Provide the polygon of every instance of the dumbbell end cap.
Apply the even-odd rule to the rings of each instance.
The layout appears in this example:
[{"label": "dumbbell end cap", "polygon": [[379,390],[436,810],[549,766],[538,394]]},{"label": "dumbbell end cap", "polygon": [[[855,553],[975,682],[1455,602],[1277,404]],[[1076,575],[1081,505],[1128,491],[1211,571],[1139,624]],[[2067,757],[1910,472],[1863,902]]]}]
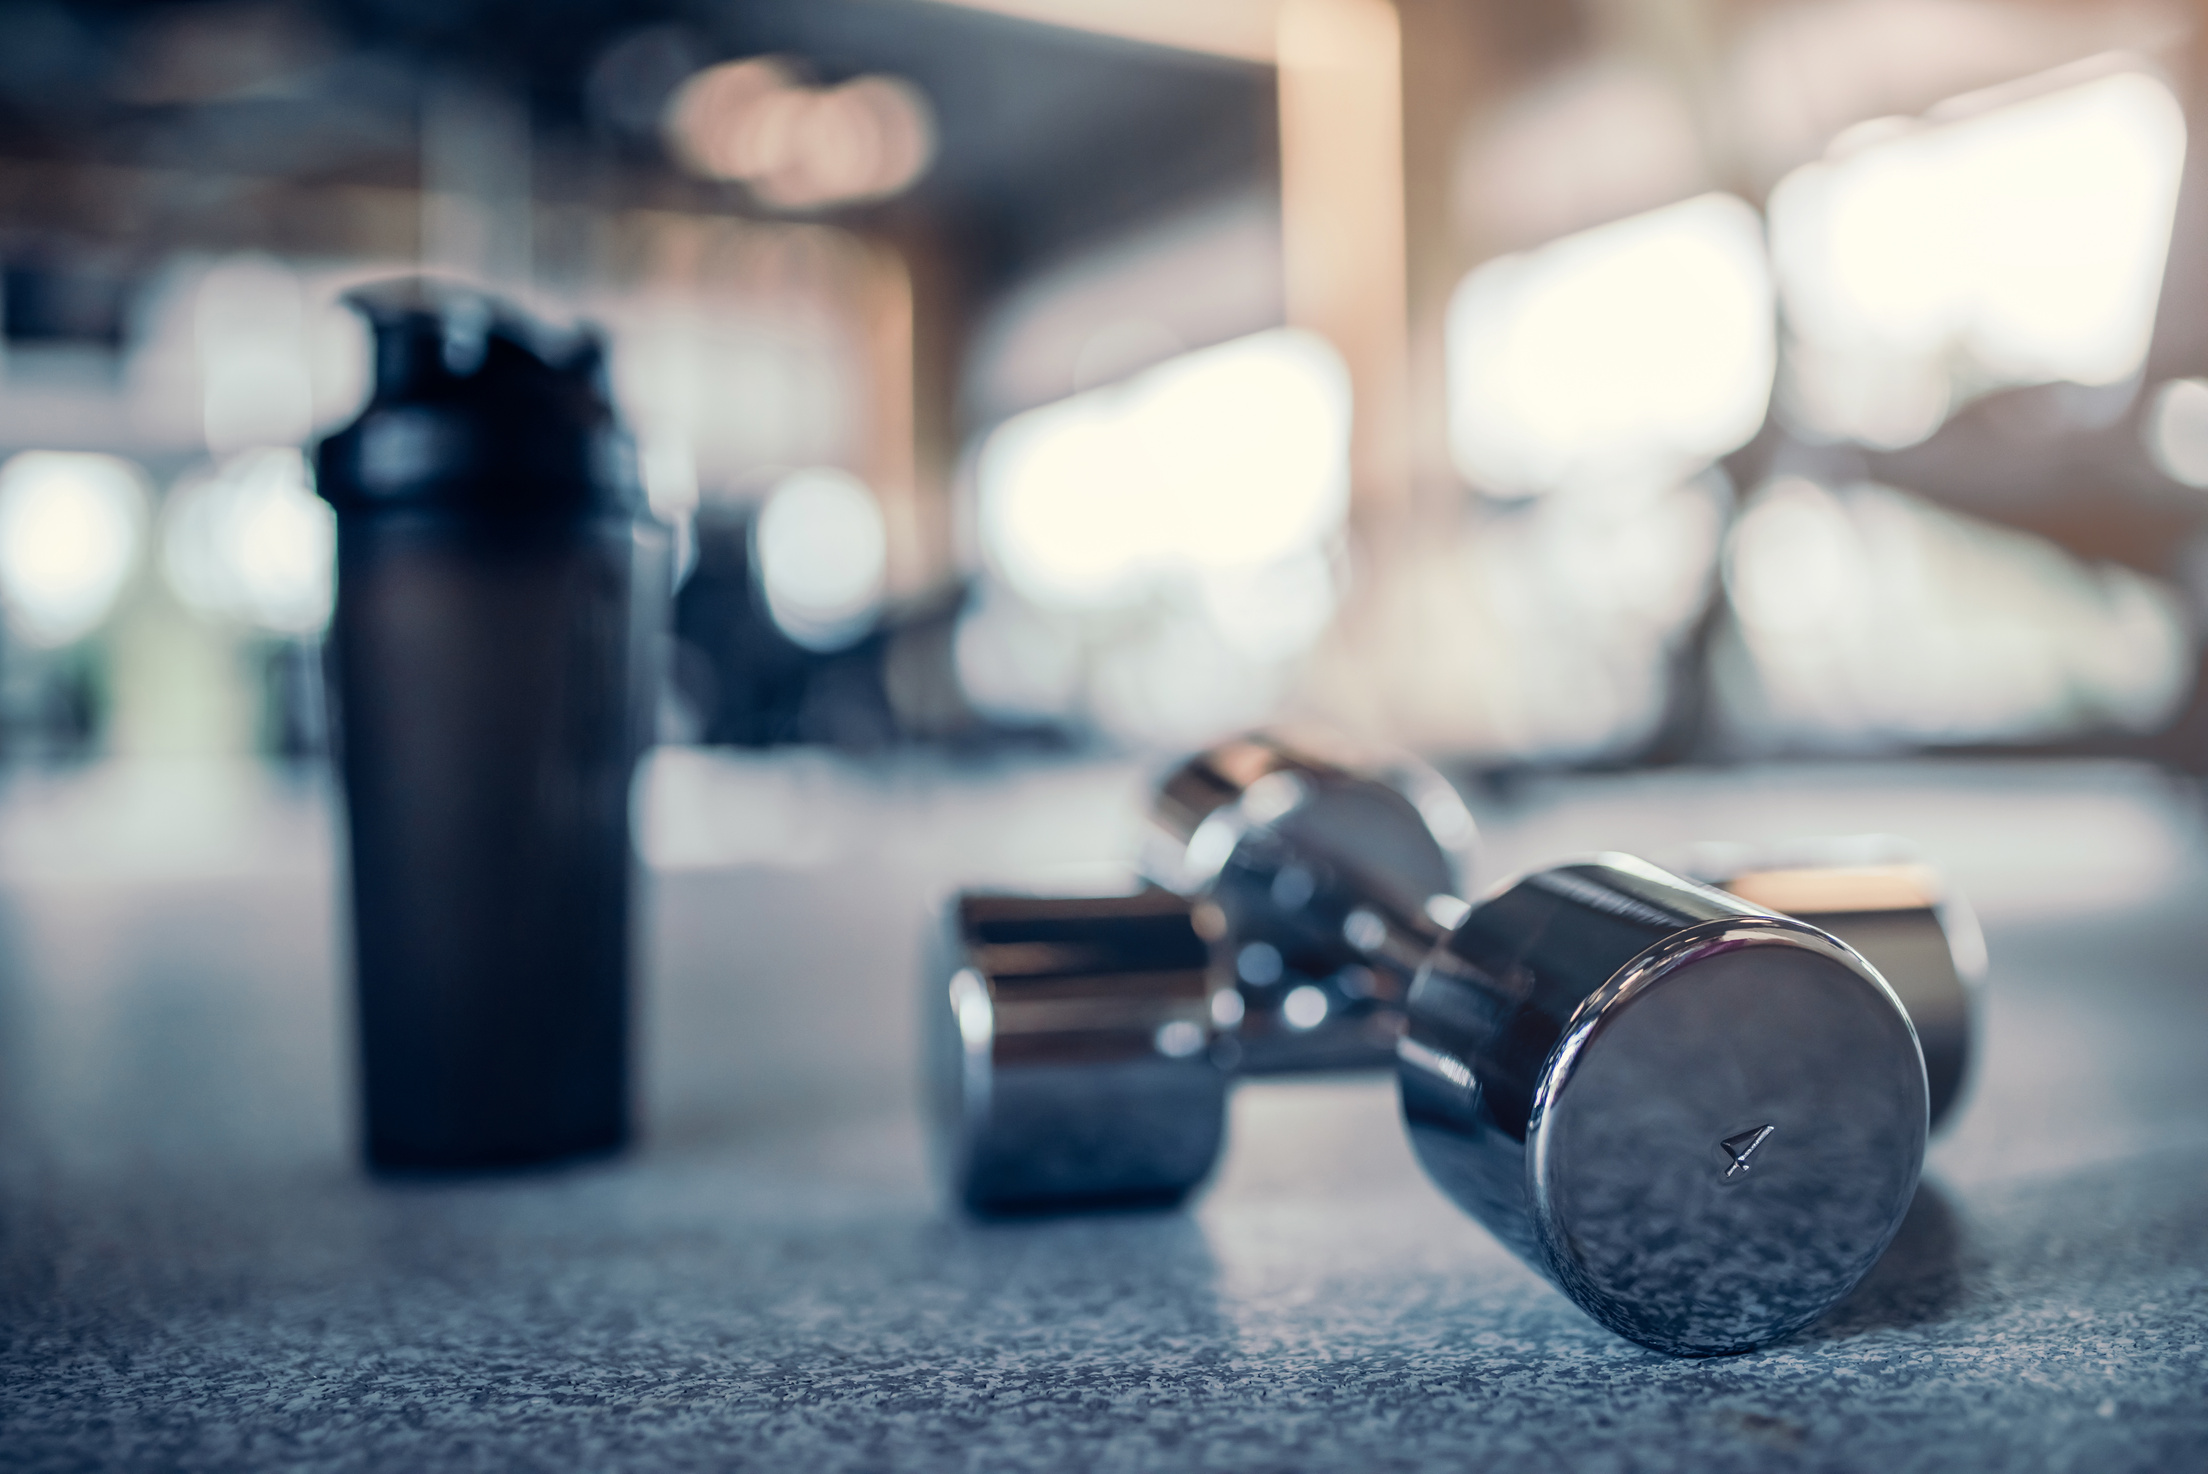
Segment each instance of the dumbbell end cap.
[{"label": "dumbbell end cap", "polygon": [[1208,1176],[1219,1152],[1233,1039],[1222,1029],[1220,999],[1232,990],[1212,973],[1210,953],[1189,901],[1152,886],[1115,895],[1037,896],[1005,892],[966,892],[950,903],[926,985],[927,1056],[934,1154],[949,1197],[967,1212],[992,1216],[1172,1205]]},{"label": "dumbbell end cap", "polygon": [[1908,1018],[1877,974],[1821,933],[1780,918],[1739,918],[1694,927],[1653,948],[1580,1004],[1542,1070],[1526,1132],[1528,1195],[1540,1256],[1549,1275],[1591,1315],[1622,1335],[1670,1355],[1705,1356],[1741,1352],[1782,1338],[1815,1320],[1863,1278],[1898,1228],[1917,1186],[1927,1128],[1924,1066]]}]

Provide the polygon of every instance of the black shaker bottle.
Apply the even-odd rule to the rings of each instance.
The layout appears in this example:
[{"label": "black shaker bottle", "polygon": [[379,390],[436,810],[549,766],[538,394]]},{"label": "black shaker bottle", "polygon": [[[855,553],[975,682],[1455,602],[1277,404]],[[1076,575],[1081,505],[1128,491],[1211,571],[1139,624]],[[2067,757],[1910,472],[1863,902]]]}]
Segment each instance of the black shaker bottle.
[{"label": "black shaker bottle", "polygon": [[318,489],[338,513],[337,592],[329,649],[350,834],[352,930],[368,1162],[380,1168],[482,1168],[616,1149],[629,1133],[630,781],[653,708],[651,674],[668,595],[668,540],[641,498],[633,452],[612,411],[599,344],[588,334],[554,335],[488,298],[457,289],[398,283],[350,298],[374,329],[374,394],[361,416],[318,448]]}]

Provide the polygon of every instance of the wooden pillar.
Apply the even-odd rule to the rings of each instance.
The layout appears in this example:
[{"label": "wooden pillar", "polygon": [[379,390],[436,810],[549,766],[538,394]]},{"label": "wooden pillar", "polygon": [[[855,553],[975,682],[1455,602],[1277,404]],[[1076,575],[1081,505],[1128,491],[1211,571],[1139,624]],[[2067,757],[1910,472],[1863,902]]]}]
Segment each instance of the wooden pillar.
[{"label": "wooden pillar", "polygon": [[960,573],[953,504],[958,460],[962,447],[959,401],[970,316],[965,280],[937,222],[916,212],[901,212],[868,241],[878,258],[871,266],[868,312],[869,376],[872,397],[868,478],[883,501],[890,542],[889,588],[893,598],[923,595],[955,579]]},{"label": "wooden pillar", "polygon": [[1409,496],[1406,420],[1409,375],[1404,265],[1402,58],[1397,13],[1388,0],[1284,0],[1277,18],[1284,282],[1288,322],[1329,338],[1348,365],[1353,397],[1351,461],[1353,518],[1361,527],[1398,521]]}]

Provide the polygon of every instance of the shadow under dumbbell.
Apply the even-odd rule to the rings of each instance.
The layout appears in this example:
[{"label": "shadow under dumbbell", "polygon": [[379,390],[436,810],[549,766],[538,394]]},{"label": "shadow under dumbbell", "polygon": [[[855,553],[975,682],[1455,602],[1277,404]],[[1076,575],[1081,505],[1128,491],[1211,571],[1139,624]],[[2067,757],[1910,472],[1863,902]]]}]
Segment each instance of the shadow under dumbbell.
[{"label": "shadow under dumbbell", "polygon": [[1922,1179],[1894,1240],[1864,1280],[1822,1320],[1805,1332],[1802,1339],[1810,1341],[1842,1340],[1877,1330],[1926,1324],[1939,1320],[1960,1303],[1965,1288],[1963,1266],[1964,1225],[1945,1193],[1930,1178]]},{"label": "shadow under dumbbell", "polygon": [[1039,1222],[1072,1217],[1147,1217],[1175,1212],[1189,1200],[1191,1193],[1187,1190],[1136,1194],[1107,1194],[980,1206],[965,1203],[960,1210],[977,1222],[987,1224],[1013,1224]]}]

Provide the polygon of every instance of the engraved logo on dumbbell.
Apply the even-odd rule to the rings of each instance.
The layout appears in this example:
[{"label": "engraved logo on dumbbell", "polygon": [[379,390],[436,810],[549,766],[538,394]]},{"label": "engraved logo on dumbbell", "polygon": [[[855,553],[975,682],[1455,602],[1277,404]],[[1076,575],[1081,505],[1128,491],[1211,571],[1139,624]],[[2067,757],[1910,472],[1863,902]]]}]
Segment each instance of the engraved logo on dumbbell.
[{"label": "engraved logo on dumbbell", "polygon": [[1733,1183],[1745,1178],[1752,1169],[1752,1159],[1776,1129],[1772,1124],[1766,1124],[1725,1138],[1717,1144],[1725,1162],[1721,1181]]}]

